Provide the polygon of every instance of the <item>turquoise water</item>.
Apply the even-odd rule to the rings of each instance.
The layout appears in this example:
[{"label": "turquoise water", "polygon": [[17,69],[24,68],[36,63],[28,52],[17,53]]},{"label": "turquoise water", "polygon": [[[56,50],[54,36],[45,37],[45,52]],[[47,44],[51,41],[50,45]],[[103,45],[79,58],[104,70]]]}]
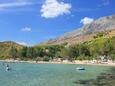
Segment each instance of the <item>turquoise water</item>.
[{"label": "turquoise water", "polygon": [[[20,63],[9,63],[9,64],[12,69],[11,71],[6,71],[3,64],[1,62],[0,64],[0,86],[83,86],[81,85],[76,85],[74,82],[78,80],[90,79],[97,78],[95,77],[101,73],[101,72],[105,72],[105,71],[109,70],[110,67],[96,66],[79,65],[60,64],[36,64]],[[77,66],[82,66],[86,68],[86,70],[84,71],[76,71],[76,67],[79,67]]]}]

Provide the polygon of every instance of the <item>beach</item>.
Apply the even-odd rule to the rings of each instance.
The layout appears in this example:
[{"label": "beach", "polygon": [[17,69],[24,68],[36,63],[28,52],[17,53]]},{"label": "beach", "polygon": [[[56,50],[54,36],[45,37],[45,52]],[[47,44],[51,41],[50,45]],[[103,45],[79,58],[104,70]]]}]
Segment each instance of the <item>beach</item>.
[{"label": "beach", "polygon": [[115,66],[115,61],[105,62],[101,62],[93,61],[89,60],[91,61],[87,60],[81,61],[80,60],[76,60],[72,62],[68,61],[47,61],[49,62],[43,61],[30,61],[32,60],[26,61],[12,60],[0,60],[0,62],[7,62],[16,63],[14,62],[21,63],[27,63],[40,64],[79,64],[83,65],[81,64],[86,65],[94,65],[107,66]]}]

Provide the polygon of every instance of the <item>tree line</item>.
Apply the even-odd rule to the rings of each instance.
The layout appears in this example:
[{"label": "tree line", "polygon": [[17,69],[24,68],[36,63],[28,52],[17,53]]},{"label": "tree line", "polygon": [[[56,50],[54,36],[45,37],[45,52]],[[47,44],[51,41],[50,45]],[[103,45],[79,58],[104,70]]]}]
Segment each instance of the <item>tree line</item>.
[{"label": "tree line", "polygon": [[17,47],[12,46],[8,52],[9,54],[5,57],[5,55],[1,57],[0,58],[4,57],[6,58],[4,59],[9,58],[17,59],[18,58],[22,60],[30,60],[43,61],[47,61],[58,58],[65,59],[67,59],[71,61],[74,60],[86,60],[99,59],[99,56],[105,56],[109,57],[109,59],[115,60],[115,37],[108,38],[102,37],[104,36],[103,33],[99,33],[98,35],[97,33],[97,37],[96,35],[94,40],[93,40],[81,43],[68,46],[68,44],[66,43],[59,45],[41,45],[29,47],[25,46],[19,49],[15,48]]}]

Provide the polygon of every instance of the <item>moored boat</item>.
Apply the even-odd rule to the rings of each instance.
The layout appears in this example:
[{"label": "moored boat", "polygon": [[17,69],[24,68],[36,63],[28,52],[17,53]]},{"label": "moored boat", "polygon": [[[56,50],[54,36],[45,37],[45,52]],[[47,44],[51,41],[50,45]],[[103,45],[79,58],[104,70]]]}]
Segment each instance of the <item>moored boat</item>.
[{"label": "moored boat", "polygon": [[85,70],[85,68],[83,67],[77,67],[76,70]]}]

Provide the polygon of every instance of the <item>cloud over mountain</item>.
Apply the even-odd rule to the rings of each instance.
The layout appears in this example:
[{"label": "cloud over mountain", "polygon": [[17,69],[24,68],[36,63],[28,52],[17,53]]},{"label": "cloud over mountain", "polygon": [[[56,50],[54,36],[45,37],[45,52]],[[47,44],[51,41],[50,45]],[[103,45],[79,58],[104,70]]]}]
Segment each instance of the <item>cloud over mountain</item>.
[{"label": "cloud over mountain", "polygon": [[81,19],[80,23],[84,24],[84,25],[92,23],[94,20],[93,18],[86,17],[82,19]]}]

